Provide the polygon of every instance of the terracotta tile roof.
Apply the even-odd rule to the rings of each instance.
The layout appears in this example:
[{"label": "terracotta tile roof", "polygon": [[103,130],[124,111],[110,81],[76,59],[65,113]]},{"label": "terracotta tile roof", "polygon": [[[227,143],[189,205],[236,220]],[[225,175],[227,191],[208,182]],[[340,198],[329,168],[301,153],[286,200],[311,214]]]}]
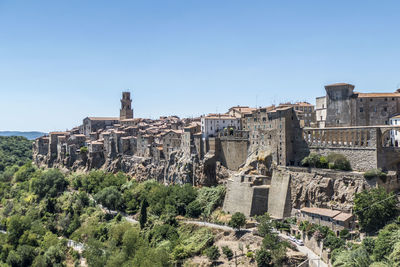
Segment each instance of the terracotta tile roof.
[{"label": "terracotta tile roof", "polygon": [[400,93],[396,93],[398,92],[394,93],[355,93],[355,96],[356,94],[358,98],[372,98],[389,97],[400,97]]},{"label": "terracotta tile roof", "polygon": [[250,113],[254,110],[256,110],[256,108],[251,108],[247,106],[235,106],[237,107],[233,107],[228,110],[233,110],[237,111],[241,113]]},{"label": "terracotta tile roof", "polygon": [[354,216],[351,214],[342,212],[333,218],[335,219],[333,220],[342,221],[346,221],[352,218]]},{"label": "terracotta tile roof", "polygon": [[211,119],[232,119],[237,120],[238,118],[231,116],[227,114],[209,114],[204,118]]},{"label": "terracotta tile roof", "polygon": [[68,134],[68,132],[50,132],[49,135],[64,135]]},{"label": "terracotta tile roof", "polygon": [[301,212],[311,213],[313,214],[320,215],[333,218],[334,217],[338,215],[341,211],[334,210],[322,208],[315,208],[305,207],[301,209]]},{"label": "terracotta tile roof", "polygon": [[98,121],[111,121],[116,120],[114,121],[119,121],[119,118],[113,117],[88,117],[88,119]]}]

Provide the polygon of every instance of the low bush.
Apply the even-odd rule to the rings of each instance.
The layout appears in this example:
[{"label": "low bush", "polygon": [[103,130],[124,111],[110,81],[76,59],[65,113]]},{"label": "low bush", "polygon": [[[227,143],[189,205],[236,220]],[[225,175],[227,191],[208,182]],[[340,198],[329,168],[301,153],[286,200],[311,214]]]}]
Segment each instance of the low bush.
[{"label": "low bush", "polygon": [[333,153],[330,154],[326,157],[315,153],[311,153],[310,155],[304,158],[301,162],[302,166],[306,167],[319,168],[327,168],[332,169],[343,170],[347,171],[351,170],[351,166],[349,161],[345,156],[341,154]]},{"label": "low bush", "polygon": [[368,180],[376,177],[377,178],[386,178],[387,174],[380,169],[373,169],[366,171],[364,174],[364,178],[368,179]]},{"label": "low bush", "polygon": [[332,153],[328,155],[327,159],[329,163],[328,165],[330,167],[328,168],[340,170],[349,171],[351,170],[351,166],[349,161],[344,155],[335,153]]},{"label": "low bush", "polygon": [[210,246],[212,247],[207,248],[205,251],[206,256],[212,261],[213,261],[217,260],[220,256],[220,252],[218,247],[214,246]]},{"label": "low bush", "polygon": [[229,259],[231,259],[233,257],[233,253],[231,249],[227,246],[223,246],[222,249],[223,254]]}]

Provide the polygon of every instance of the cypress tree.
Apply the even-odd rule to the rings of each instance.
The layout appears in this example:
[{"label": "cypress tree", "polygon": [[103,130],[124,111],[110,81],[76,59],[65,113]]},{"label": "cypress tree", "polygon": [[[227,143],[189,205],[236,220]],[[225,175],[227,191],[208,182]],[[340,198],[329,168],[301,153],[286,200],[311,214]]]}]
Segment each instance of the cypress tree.
[{"label": "cypress tree", "polygon": [[148,204],[146,199],[143,199],[141,204],[140,215],[139,221],[140,225],[141,230],[142,229],[144,228],[147,221],[147,210]]}]

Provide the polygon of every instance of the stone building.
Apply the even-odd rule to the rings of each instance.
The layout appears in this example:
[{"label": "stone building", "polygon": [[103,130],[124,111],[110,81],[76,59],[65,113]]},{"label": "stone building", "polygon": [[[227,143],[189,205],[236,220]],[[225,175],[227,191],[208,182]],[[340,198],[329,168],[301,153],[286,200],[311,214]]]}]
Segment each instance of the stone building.
[{"label": "stone building", "polygon": [[83,134],[86,136],[90,136],[91,133],[100,130],[104,130],[108,128],[111,128],[114,124],[118,124],[119,122],[119,118],[111,117],[88,117],[83,120]]},{"label": "stone building", "polygon": [[309,127],[315,122],[316,118],[315,109],[314,105],[311,104],[307,102],[298,102],[294,103],[284,103],[280,104],[277,108],[293,107],[297,115],[298,119],[304,121],[304,127]]},{"label": "stone building", "polygon": [[308,221],[308,222],[328,227],[338,235],[341,230],[348,229],[348,230],[356,226],[352,224],[354,223],[353,215],[349,213],[345,213],[337,210],[328,209],[324,208],[304,207],[297,213],[297,217],[299,221]]},{"label": "stone building", "polygon": [[121,120],[133,119],[133,110],[131,105],[132,101],[130,97],[130,92],[123,92],[123,95],[121,100],[120,119]]},{"label": "stone building", "polygon": [[249,131],[250,154],[256,151],[264,151],[272,154],[274,161],[279,165],[299,165],[304,155],[304,151],[299,148],[305,144],[303,144],[301,122],[298,117],[298,115],[293,106],[288,107],[283,107],[279,108],[271,107],[257,109],[250,114],[245,115],[245,119],[247,119],[246,126]]},{"label": "stone building", "polygon": [[326,103],[326,107],[319,108],[319,117],[317,116],[318,120],[321,121],[321,117],[326,111],[326,121],[320,125],[326,127],[338,127],[361,126],[365,126],[388,125],[391,117],[400,113],[400,95],[399,90],[393,93],[362,93],[354,92],[355,86],[347,83],[338,83],[325,86],[326,94],[325,99],[322,97],[317,98],[319,103]]},{"label": "stone building", "polygon": [[[400,141],[400,131],[398,130],[391,130],[390,133],[390,137],[391,145],[395,147],[399,147]],[[389,120],[389,124],[392,125],[396,125],[396,126],[400,125],[400,115],[398,115],[391,117]]]},{"label": "stone building", "polygon": [[231,116],[227,114],[209,114],[209,115],[201,117],[201,131],[204,139],[211,137],[216,137],[220,131],[222,131],[226,128],[241,129],[240,124],[240,119],[236,117]]},{"label": "stone building", "polygon": [[[201,152],[201,147],[197,148],[197,145],[195,141],[196,140],[196,136],[200,135],[201,137],[201,128],[199,123],[193,123],[188,126],[184,127],[181,140],[181,144],[183,152],[185,156],[189,156],[193,154],[197,154],[201,157],[202,153]],[[201,146],[201,144],[198,145]]]},{"label": "stone building", "polygon": [[326,97],[324,96],[322,97],[317,97],[316,100],[316,123],[318,128],[323,128],[325,127],[326,115],[326,110],[327,112],[326,105]]},{"label": "stone building", "polygon": [[181,141],[182,131],[178,130],[170,130],[166,132],[162,134],[161,133],[161,138],[162,142],[163,152],[166,157],[168,157],[172,152],[177,151],[181,148]]}]

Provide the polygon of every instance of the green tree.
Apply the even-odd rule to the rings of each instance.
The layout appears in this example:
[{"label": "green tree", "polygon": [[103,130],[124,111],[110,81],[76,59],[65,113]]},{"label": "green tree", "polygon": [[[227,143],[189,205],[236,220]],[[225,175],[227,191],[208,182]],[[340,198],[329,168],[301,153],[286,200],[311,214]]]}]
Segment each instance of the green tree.
[{"label": "green tree", "polygon": [[261,216],[257,216],[256,219],[258,222],[259,223],[257,227],[258,233],[260,236],[264,237],[271,234],[272,233],[273,225],[272,219],[268,213],[265,213],[265,214]]},{"label": "green tree", "polygon": [[355,195],[354,200],[354,212],[358,217],[360,226],[363,231],[370,232],[376,231],[381,228],[396,215],[396,203],[395,195],[392,193],[388,194],[383,188],[375,188],[368,191],[366,190],[362,192]]},{"label": "green tree", "polygon": [[191,218],[197,218],[201,215],[202,211],[202,210],[201,206],[199,202],[195,200],[196,201],[192,201],[187,207],[187,211],[186,215]]},{"label": "green tree", "polygon": [[147,213],[148,203],[146,199],[143,199],[141,205],[139,219],[140,227],[142,230],[145,226],[147,221]]},{"label": "green tree", "polygon": [[94,196],[95,200],[104,206],[111,210],[115,210],[119,209],[122,203],[122,196],[121,194],[115,186],[111,186],[103,189]]},{"label": "green tree", "polygon": [[372,262],[371,258],[369,256],[368,252],[362,247],[361,247],[354,250],[347,251],[347,250],[342,251],[336,258],[333,265],[334,267],[339,266],[346,266],[369,267]]},{"label": "green tree", "polygon": [[267,250],[263,248],[260,248],[262,249],[256,251],[256,256],[255,256],[257,264],[258,267],[268,267],[273,266],[272,262],[272,258],[271,253]]},{"label": "green tree", "polygon": [[63,174],[57,169],[51,169],[44,172],[38,177],[31,180],[31,190],[41,198],[48,197],[56,197],[59,193],[64,191],[68,184]]},{"label": "green tree", "polygon": [[238,230],[240,230],[246,223],[246,218],[244,214],[239,212],[237,212],[233,214],[231,219],[229,223],[230,226]]},{"label": "green tree", "polygon": [[140,236],[140,232],[136,229],[135,228],[131,228],[124,234],[122,242],[123,246],[123,250],[128,257],[132,258],[134,257],[136,252],[140,247],[144,245],[144,241],[142,240]]},{"label": "green tree", "polygon": [[400,242],[400,230],[398,225],[396,224],[389,224],[384,227],[384,228],[380,230],[378,236],[375,241],[375,244],[373,252],[374,257],[376,261],[381,261],[385,259],[393,250],[394,245],[396,242]]},{"label": "green tree", "polygon": [[392,253],[389,256],[389,260],[393,267],[400,267],[400,241],[396,243],[395,242]]}]

